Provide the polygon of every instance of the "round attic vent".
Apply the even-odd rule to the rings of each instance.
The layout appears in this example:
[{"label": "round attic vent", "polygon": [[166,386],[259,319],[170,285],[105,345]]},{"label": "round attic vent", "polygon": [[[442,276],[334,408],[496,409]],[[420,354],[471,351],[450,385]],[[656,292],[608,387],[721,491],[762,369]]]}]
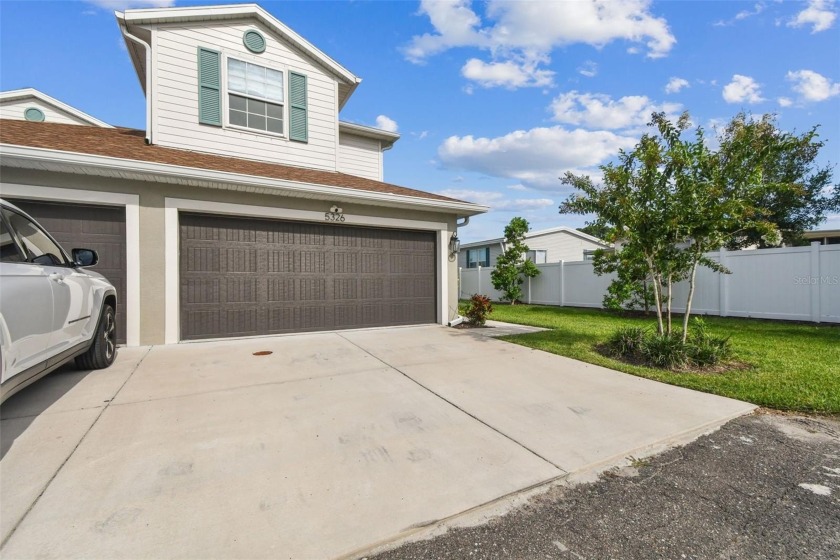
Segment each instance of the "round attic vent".
[{"label": "round attic vent", "polygon": [[266,48],[266,41],[262,34],[255,30],[249,30],[244,33],[243,42],[247,49],[258,54],[264,52]]},{"label": "round attic vent", "polygon": [[45,116],[42,110],[35,107],[31,107],[24,110],[24,116],[27,121],[37,122],[41,122],[45,121]]}]

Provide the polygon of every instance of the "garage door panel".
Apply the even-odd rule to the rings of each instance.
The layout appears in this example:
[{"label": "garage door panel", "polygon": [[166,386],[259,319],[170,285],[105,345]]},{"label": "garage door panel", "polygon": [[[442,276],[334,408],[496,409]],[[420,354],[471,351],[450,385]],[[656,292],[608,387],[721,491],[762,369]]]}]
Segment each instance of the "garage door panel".
[{"label": "garage door panel", "polygon": [[181,217],[181,249],[182,339],[193,339],[435,322],[435,238],[433,233],[292,222],[183,213]]},{"label": "garage door panel", "polygon": [[87,248],[95,250],[99,257],[99,263],[91,269],[106,277],[116,288],[118,302],[116,311],[118,332],[117,341],[123,345],[126,341],[126,246],[125,211],[124,207],[99,206],[83,204],[55,202],[47,202],[17,199],[8,200],[35,218],[59,243],[68,253],[74,248]]}]

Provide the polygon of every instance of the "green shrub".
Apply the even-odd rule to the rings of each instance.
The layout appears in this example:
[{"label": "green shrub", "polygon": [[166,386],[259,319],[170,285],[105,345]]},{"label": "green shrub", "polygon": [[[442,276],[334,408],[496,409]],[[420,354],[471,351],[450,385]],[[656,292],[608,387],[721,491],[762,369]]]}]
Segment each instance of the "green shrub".
[{"label": "green shrub", "polygon": [[626,326],[618,329],[611,335],[607,342],[608,347],[612,353],[619,356],[632,357],[640,357],[648,333],[648,329],[640,327]]},{"label": "green shrub", "polygon": [[487,317],[493,310],[493,309],[490,299],[486,296],[478,294],[474,294],[469,301],[468,306],[464,314],[473,325],[481,326],[485,325]]},{"label": "green shrub", "polygon": [[682,334],[679,330],[669,335],[661,335],[651,330],[639,327],[621,327],[612,334],[607,341],[607,348],[613,356],[640,362],[653,367],[674,370],[689,368],[702,368],[715,366],[734,358],[729,337],[716,336],[710,333],[702,319],[696,317],[686,342],[682,342]]}]

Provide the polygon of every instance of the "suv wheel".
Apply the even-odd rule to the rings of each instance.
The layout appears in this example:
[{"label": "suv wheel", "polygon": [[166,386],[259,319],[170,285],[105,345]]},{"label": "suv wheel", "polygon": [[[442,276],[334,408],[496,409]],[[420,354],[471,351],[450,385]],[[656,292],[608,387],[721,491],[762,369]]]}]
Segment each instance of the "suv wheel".
[{"label": "suv wheel", "polygon": [[102,369],[108,367],[114,362],[116,355],[116,332],[115,313],[113,308],[109,305],[104,305],[93,341],[89,349],[83,354],[76,358],[76,364],[81,369]]}]

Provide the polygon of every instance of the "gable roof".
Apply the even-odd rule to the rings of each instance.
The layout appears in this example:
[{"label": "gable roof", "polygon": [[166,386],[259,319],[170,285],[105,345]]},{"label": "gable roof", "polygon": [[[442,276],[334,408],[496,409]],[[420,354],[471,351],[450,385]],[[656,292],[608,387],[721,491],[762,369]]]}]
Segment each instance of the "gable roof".
[{"label": "gable roof", "polygon": [[[339,108],[343,107],[355,89],[362,80],[273,16],[257,4],[238,4],[233,5],[132,9],[114,13],[121,27],[151,25],[166,23],[183,23],[217,21],[226,21],[240,19],[255,19],[316,62],[329,73],[336,77],[339,82]],[[137,73],[145,90],[145,57],[140,56],[133,42],[124,37]]]},{"label": "gable roof", "polygon": [[23,88],[23,89],[4,91],[0,93],[0,102],[7,101],[14,101],[22,99],[33,98],[38,100],[47,105],[51,106],[57,110],[71,115],[93,126],[108,128],[112,128],[112,125],[106,123],[84,112],[58,100],[34,88]]},{"label": "gable roof", "polygon": [[183,184],[311,198],[355,200],[368,204],[445,211],[463,216],[476,215],[487,211],[486,207],[431,193],[342,173],[288,166],[145,144],[143,131],[125,128],[103,128],[54,123],[2,120],[0,124],[0,161],[5,166],[41,169]]},{"label": "gable roof", "polygon": [[[593,236],[580,231],[576,229],[565,226],[559,226],[557,227],[538,231],[530,232],[525,235],[525,239],[531,239],[542,236],[558,233],[564,233],[575,236],[588,241],[599,244],[605,247],[610,247],[611,245],[605,241]],[[462,248],[470,248],[496,244],[504,242],[504,238],[493,239],[468,243],[459,245]]]}]

